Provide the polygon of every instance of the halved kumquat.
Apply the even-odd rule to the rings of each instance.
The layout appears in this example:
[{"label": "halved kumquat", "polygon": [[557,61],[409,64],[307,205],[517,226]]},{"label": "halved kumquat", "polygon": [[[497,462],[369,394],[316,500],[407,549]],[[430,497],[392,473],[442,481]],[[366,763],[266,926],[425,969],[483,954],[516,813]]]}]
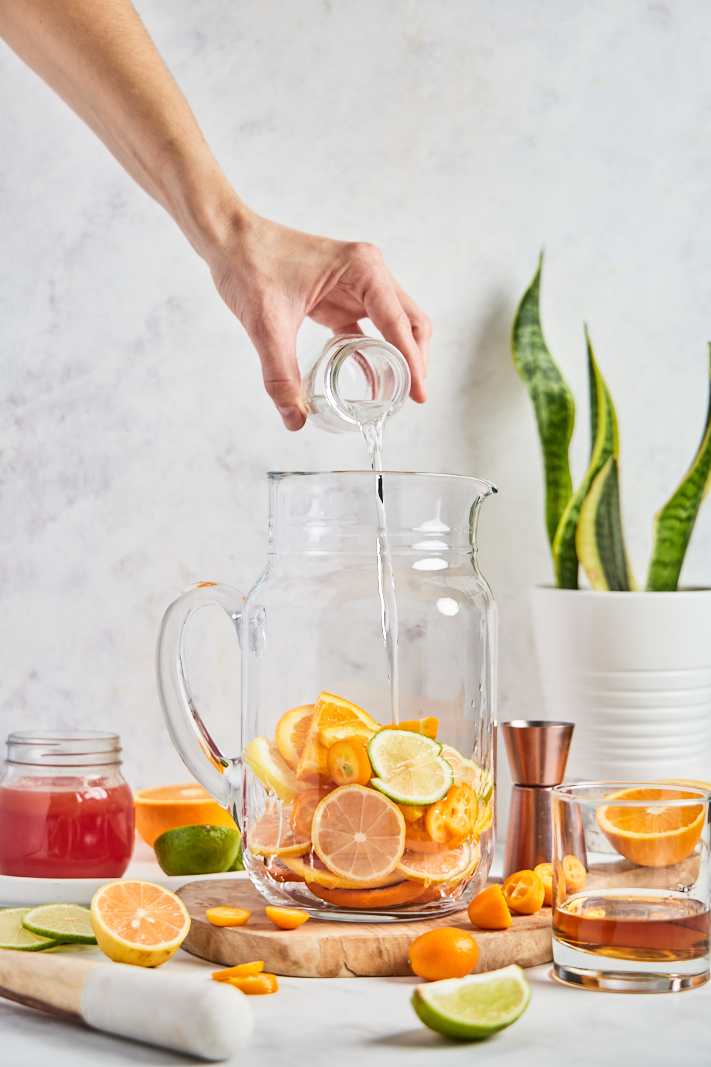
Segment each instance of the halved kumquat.
[{"label": "halved kumquat", "polygon": [[271,906],[267,906],[265,910],[268,917],[274,925],[283,930],[293,930],[304,924],[310,917],[307,912],[297,909],[286,908]]},{"label": "halved kumquat", "polygon": [[586,880],[587,872],[582,862],[576,857],[572,855],[566,855],[563,860],[562,864],[566,887],[566,891],[570,894],[574,894],[582,890]]},{"label": "halved kumquat", "polygon": [[510,911],[502,892],[500,885],[496,884],[486,889],[475,897],[468,906],[468,916],[472,924],[482,929],[491,930],[502,930],[512,926],[512,919]]},{"label": "halved kumquat", "polygon": [[532,914],[538,911],[543,905],[545,894],[544,886],[539,877],[531,870],[522,870],[511,875],[503,882],[502,893],[508,907],[520,914]]},{"label": "halved kumquat", "polygon": [[534,873],[538,876],[542,883],[544,888],[544,905],[552,905],[552,863],[540,863],[534,867]]},{"label": "halved kumquat", "polygon": [[278,982],[275,974],[263,973],[248,975],[241,977],[235,977],[227,980],[227,984],[231,985],[239,989],[246,995],[264,995],[278,992]]},{"label": "halved kumquat", "polygon": [[214,981],[225,982],[233,978],[242,977],[258,974],[263,971],[263,961],[254,961],[236,965],[222,970],[212,972],[211,976]]},{"label": "halved kumquat", "polygon": [[240,927],[245,925],[250,917],[250,911],[234,907],[222,906],[210,908],[206,910],[206,916],[211,924],[222,927]]}]

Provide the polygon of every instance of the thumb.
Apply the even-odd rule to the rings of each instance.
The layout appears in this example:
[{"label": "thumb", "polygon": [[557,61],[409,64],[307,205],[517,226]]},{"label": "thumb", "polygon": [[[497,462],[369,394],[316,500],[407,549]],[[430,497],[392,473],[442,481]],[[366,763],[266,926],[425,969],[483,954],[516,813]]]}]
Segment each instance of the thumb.
[{"label": "thumb", "polygon": [[265,388],[274,403],[288,431],[296,431],[302,428],[306,420],[306,412],[301,393],[301,381],[296,358],[296,329],[290,322],[276,318],[262,322],[260,327],[248,331],[260,358]]}]

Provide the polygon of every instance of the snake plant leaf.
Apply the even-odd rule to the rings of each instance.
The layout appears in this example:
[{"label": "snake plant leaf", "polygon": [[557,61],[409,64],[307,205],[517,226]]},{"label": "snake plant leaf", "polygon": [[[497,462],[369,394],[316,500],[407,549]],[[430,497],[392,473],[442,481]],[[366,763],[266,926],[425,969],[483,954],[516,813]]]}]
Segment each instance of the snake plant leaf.
[{"label": "snake plant leaf", "polygon": [[618,434],[615,410],[607,387],[596,363],[587,328],[585,332],[587,349],[592,432],[591,457],[587,471],[578,489],[571,497],[561,517],[552,546],[557,583],[560,588],[578,588],[578,555],[576,549],[576,531],[581,508],[595,477],[610,457],[618,454]]},{"label": "snake plant leaf", "polygon": [[546,520],[549,539],[552,545],[560,519],[572,493],[572,485],[569,468],[568,451],[574,420],[574,402],[572,394],[547,348],[541,327],[539,301],[543,254],[541,254],[537,271],[517,310],[512,329],[512,353],[515,366],[531,397],[537,421],[543,455],[546,489]]},{"label": "snake plant leaf", "polygon": [[[711,398],[710,394],[705,430],[697,453],[684,479],[654,519],[654,545],[646,585],[647,591],[676,591],[681,569],[699,508],[711,485]],[[711,375],[711,343],[709,349],[709,370]]]},{"label": "snake plant leaf", "polygon": [[593,589],[600,591],[624,591],[637,590],[626,554],[620,516],[618,466],[617,457],[611,454],[594,479],[580,511],[576,534],[576,544],[578,557],[586,572]]}]

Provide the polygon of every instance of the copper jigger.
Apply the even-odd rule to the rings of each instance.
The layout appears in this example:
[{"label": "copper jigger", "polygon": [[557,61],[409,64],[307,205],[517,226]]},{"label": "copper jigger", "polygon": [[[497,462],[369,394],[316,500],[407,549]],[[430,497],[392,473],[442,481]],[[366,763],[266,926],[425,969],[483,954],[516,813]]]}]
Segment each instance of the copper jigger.
[{"label": "copper jigger", "polygon": [[504,867],[504,878],[519,870],[531,870],[539,863],[552,861],[552,819],[551,796],[552,788],[563,781],[574,724],[554,721],[514,720],[499,724],[503,733],[514,783],[512,794]]}]

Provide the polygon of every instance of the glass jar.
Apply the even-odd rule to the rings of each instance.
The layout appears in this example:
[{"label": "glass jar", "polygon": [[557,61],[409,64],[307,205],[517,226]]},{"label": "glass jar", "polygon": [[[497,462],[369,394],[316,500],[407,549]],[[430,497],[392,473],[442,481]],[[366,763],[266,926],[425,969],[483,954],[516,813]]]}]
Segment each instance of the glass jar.
[{"label": "glass jar", "polygon": [[397,348],[385,341],[357,334],[332,337],[325,344],[311,347],[298,357],[302,375],[302,394],[310,422],[332,432],[360,431],[364,425],[381,424],[400,410],[408,397],[411,385],[410,371],[404,357]]},{"label": "glass jar", "polygon": [[[460,909],[485,885],[493,848],[496,605],[476,559],[476,527],[481,504],[495,489],[490,483],[467,477],[408,473],[270,473],[269,564],[246,598],[227,586],[207,582],[180,596],[166,612],[159,639],[157,659],[159,692],[171,737],[191,772],[236,819],[243,833],[245,866],[254,884],[271,904],[303,907],[316,916],[359,920],[434,917]],[[233,759],[221,753],[198,714],[184,669],[184,628],[194,612],[205,605],[220,605],[235,623],[241,646],[242,752]],[[437,776],[417,798],[405,783],[398,793],[384,767],[402,749],[409,760],[428,762]],[[345,850],[339,850],[329,826],[350,838]]]},{"label": "glass jar", "polygon": [[32,730],[10,733],[7,742],[8,754],[5,772],[0,782],[0,874],[21,877],[58,878],[110,878],[122,876],[131,858],[134,842],[134,813],[132,792],[120,772],[120,741],[117,734],[84,730]]}]

